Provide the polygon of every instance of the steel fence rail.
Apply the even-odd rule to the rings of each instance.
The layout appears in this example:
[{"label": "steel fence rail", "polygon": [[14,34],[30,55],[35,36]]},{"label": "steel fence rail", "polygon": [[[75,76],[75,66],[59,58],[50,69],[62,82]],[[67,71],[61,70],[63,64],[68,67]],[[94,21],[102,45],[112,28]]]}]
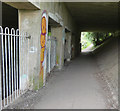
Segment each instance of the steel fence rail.
[{"label": "steel fence rail", "polygon": [[[7,27],[3,29],[1,25],[0,27],[0,35],[1,45],[0,49],[1,53],[0,60],[1,58],[1,66],[0,85],[0,103],[1,101],[0,107],[1,111],[3,109],[16,99],[18,97],[22,94],[24,89],[21,88],[21,76],[25,74],[28,75],[29,71],[28,70],[29,58],[26,57],[29,57],[29,43],[28,36],[31,36],[26,33],[22,32],[19,31],[19,29],[15,30],[14,28],[10,29]],[[28,78],[26,78],[27,80],[26,79],[24,86],[26,83],[26,81],[28,81]],[[24,54],[25,52],[26,50],[26,54]]]}]

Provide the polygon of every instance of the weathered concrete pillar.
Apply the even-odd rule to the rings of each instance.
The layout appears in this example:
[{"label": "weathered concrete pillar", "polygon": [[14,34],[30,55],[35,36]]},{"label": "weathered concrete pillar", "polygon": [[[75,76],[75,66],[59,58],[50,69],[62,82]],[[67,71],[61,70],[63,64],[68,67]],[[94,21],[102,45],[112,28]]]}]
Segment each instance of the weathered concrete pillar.
[{"label": "weathered concrete pillar", "polygon": [[[38,77],[39,79],[40,69],[40,35],[41,19],[41,15],[42,15],[40,10],[19,10],[19,25],[20,23],[19,27],[21,31],[22,30],[25,32],[29,33],[31,35],[31,39],[29,41],[29,65],[26,67],[29,67],[29,71],[28,75],[24,76],[26,75],[21,75],[21,80],[25,77],[27,76],[28,80],[26,84],[29,84],[29,87],[36,89],[39,89],[39,81]],[[24,51],[24,55],[28,52]],[[25,50],[25,47],[24,48]]]},{"label": "weathered concrete pillar", "polygon": [[79,56],[80,52],[80,33],[79,32],[75,34],[75,57]]},{"label": "weathered concrete pillar", "polygon": [[71,51],[72,59],[75,58],[75,34],[72,33],[71,44]]},{"label": "weathered concrete pillar", "polygon": [[56,60],[57,58],[56,62],[58,67],[58,69],[62,69],[62,68],[64,64],[64,50],[65,36],[65,29],[62,27],[54,27],[56,28],[51,28],[51,36],[58,38],[57,39],[57,53],[56,56],[57,54],[56,58],[57,56]]},{"label": "weathered concrete pillar", "polygon": [[72,46],[71,44],[72,48],[72,58],[74,58],[80,54],[80,33],[75,33],[77,34],[72,34]]},{"label": "weathered concrete pillar", "polygon": [[71,59],[71,32],[67,32],[66,34],[65,41],[65,59],[68,61],[72,60]]}]

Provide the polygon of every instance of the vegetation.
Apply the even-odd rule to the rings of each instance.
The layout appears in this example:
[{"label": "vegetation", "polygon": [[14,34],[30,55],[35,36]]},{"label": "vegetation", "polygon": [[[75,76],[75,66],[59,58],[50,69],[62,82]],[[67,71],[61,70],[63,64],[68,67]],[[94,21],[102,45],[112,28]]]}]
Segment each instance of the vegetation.
[{"label": "vegetation", "polygon": [[82,50],[83,50],[92,44],[96,47],[98,45],[99,45],[112,36],[113,36],[113,33],[97,32],[82,32],[81,36]]}]

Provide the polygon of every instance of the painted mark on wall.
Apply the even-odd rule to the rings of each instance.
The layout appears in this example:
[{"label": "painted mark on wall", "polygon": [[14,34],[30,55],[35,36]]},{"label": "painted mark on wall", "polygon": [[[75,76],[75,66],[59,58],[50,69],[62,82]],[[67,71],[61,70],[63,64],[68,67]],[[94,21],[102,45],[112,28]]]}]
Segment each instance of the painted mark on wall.
[{"label": "painted mark on wall", "polygon": [[45,63],[45,59],[46,45],[47,31],[47,23],[48,19],[47,21],[47,15],[45,10],[42,15],[41,28],[40,42],[41,47],[40,58],[40,83],[41,81],[40,85],[43,85],[44,81],[45,70],[44,69],[46,64]]}]

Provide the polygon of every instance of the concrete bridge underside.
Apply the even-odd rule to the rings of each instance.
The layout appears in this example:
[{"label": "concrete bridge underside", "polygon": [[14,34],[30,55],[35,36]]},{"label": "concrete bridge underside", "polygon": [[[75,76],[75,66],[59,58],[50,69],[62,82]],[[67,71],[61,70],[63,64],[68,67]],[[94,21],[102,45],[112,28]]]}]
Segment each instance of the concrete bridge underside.
[{"label": "concrete bridge underside", "polygon": [[[120,5],[119,7],[120,3],[119,1],[116,2],[111,0],[110,2],[93,1],[91,2],[69,2],[69,1],[64,3],[66,6],[68,10],[76,24],[77,29],[80,29],[80,31],[109,31],[115,32],[113,31],[119,30],[119,21]],[[40,7],[38,8],[38,4],[36,3],[35,5],[31,6],[32,3],[21,3],[13,2],[8,2],[6,3],[20,10],[29,9],[36,10],[34,9],[40,9]],[[15,16],[16,13],[14,13],[12,14]]]},{"label": "concrete bridge underside", "polygon": [[119,2],[67,2],[65,3],[69,11],[76,22],[76,23],[79,27],[81,31],[114,31],[118,30],[119,27],[118,26],[119,23],[118,22],[119,16],[118,16],[120,8],[119,6]]},{"label": "concrete bridge underside", "polygon": [[[45,87],[41,90],[35,92],[35,95],[30,93],[30,95],[35,97],[27,97],[30,98],[30,102],[26,104],[26,99],[23,103],[23,100],[27,93],[21,97],[22,102],[19,104],[20,101],[14,103],[12,107],[21,108],[23,107],[28,108],[37,108],[35,109],[44,108],[80,108],[86,109],[86,108],[90,109],[95,108],[106,109],[112,108],[116,109],[118,107],[117,100],[117,95],[118,91],[113,88],[115,95],[116,100],[111,102],[115,103],[114,107],[107,104],[106,105],[106,100],[108,100],[111,98],[104,97],[105,92],[99,92],[103,90],[99,83],[95,77],[98,73],[109,76],[109,74],[113,81],[110,84],[114,83],[117,88],[117,82],[118,66],[118,46],[116,38],[114,41],[111,38],[111,42],[105,44],[102,49],[98,50],[98,52],[93,54],[93,53],[80,55],[80,32],[84,31],[101,32],[115,32],[120,30],[119,23],[119,12],[120,8],[119,6],[119,2],[66,2],[62,4],[61,3],[61,7],[52,9],[54,7],[48,3],[41,5],[42,9],[38,10],[38,8],[32,7],[31,4],[26,4],[30,6],[27,6],[32,10],[25,9],[25,4],[17,4],[6,3],[8,4],[16,8],[17,8],[19,21],[19,28],[31,34],[34,39],[32,39],[29,45],[32,47],[33,43],[37,50],[38,51],[30,55],[29,61],[33,64],[28,64],[29,68],[29,79],[30,77],[34,78],[34,82],[29,84],[33,87],[37,84],[38,86],[39,81],[39,77],[40,67],[38,61],[40,62],[40,41],[40,25],[42,11],[47,8],[48,13],[50,9],[50,11],[56,18],[56,13],[62,14],[59,18],[58,23],[59,21],[63,24],[57,23],[49,16],[49,24],[51,27],[51,34],[57,38],[58,43],[57,50],[57,54],[59,62],[58,66],[63,70],[59,72],[55,72],[52,76],[51,80],[47,82]],[[64,39],[62,38],[65,34],[71,37],[71,48],[74,44],[75,54],[79,56],[79,57],[71,61],[69,65],[64,67],[64,52],[67,50],[60,50],[64,48]],[[60,13],[58,12],[61,8]],[[114,99],[111,95],[109,96]],[[51,8],[49,9],[49,4]],[[71,28],[69,31],[69,27]],[[39,87],[36,88],[39,89]]]}]

